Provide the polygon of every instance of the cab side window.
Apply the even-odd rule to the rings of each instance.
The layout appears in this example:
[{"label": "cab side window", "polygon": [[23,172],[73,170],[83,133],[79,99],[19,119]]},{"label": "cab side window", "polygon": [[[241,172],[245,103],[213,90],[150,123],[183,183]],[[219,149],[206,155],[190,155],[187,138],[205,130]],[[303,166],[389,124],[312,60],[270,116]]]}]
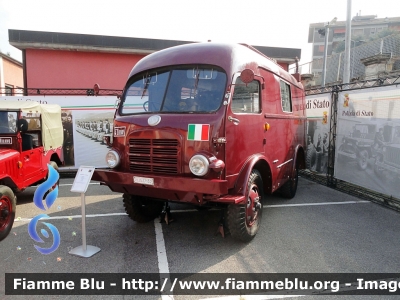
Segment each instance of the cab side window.
[{"label": "cab side window", "polygon": [[232,99],[232,111],[235,113],[261,113],[260,100],[260,85],[258,81],[254,80],[246,85],[239,77],[236,79],[234,91]]},{"label": "cab side window", "polygon": [[281,100],[282,106],[282,110],[285,112],[292,112],[292,101],[291,96],[290,85],[283,81],[280,81]]}]

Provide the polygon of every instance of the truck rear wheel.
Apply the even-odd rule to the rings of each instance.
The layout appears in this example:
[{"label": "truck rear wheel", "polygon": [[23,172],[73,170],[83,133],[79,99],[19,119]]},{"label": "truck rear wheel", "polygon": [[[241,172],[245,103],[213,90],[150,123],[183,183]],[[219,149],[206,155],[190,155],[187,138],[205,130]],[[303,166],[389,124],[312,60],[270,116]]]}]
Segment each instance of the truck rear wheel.
[{"label": "truck rear wheel", "polygon": [[0,241],[7,237],[12,228],[15,216],[16,208],[16,200],[15,196],[13,192],[9,187],[5,186],[0,186]]},{"label": "truck rear wheel", "polygon": [[263,184],[261,176],[257,170],[253,170],[249,177],[247,186],[246,203],[245,205],[229,205],[226,210],[226,214],[225,219],[227,224],[228,230],[234,238],[238,239],[244,242],[248,242],[254,238],[260,227],[262,216],[263,192]]},{"label": "truck rear wheel", "polygon": [[281,195],[286,198],[288,199],[292,199],[296,194],[298,182],[298,170],[297,165],[295,169],[293,172],[292,176],[280,189]]},{"label": "truck rear wheel", "polygon": [[123,199],[125,210],[131,219],[139,223],[143,223],[152,221],[159,216],[162,211],[164,203],[161,201],[154,200],[154,199],[142,196],[136,196],[128,194],[123,194]]}]

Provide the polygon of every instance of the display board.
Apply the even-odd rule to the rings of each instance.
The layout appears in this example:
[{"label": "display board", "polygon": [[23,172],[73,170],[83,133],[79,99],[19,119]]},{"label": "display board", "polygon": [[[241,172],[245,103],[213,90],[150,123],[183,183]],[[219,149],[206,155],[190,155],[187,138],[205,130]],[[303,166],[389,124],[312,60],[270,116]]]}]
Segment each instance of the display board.
[{"label": "display board", "polygon": [[307,143],[306,166],[311,171],[326,174],[327,169],[329,142],[331,99],[331,94],[322,94],[318,95],[306,96],[307,122]]},{"label": "display board", "polygon": [[88,165],[98,167],[106,167],[105,156],[108,150],[107,145],[103,143],[103,137],[107,135],[111,136],[113,131],[113,120],[117,96],[39,96],[4,96],[0,97],[0,101],[6,100],[21,101],[34,101],[47,104],[57,104],[61,106],[61,117],[63,129],[63,151],[65,165],[59,169],[76,169],[81,165]]},{"label": "display board", "polygon": [[400,88],[395,86],[380,87],[340,92],[338,102],[337,129],[335,159],[335,171],[334,176],[339,179],[364,187],[371,190],[398,197],[400,193]]}]

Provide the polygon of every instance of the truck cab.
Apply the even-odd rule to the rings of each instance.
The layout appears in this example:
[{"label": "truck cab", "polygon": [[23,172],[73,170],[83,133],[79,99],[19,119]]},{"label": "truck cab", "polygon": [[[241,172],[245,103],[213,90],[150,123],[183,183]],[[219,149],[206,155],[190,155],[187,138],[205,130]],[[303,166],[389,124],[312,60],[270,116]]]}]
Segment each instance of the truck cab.
[{"label": "truck cab", "polygon": [[164,201],[188,203],[198,206],[219,206],[225,210],[224,223],[233,236],[243,241],[250,241],[256,234],[261,222],[264,193],[271,194],[279,189],[286,198],[293,198],[297,190],[298,170],[305,167],[305,100],[303,87],[297,80],[273,61],[248,45],[209,43],[196,43],[166,49],[147,56],[136,64],[130,74],[115,115],[111,148],[106,157],[110,169],[97,169],[93,178],[108,186],[114,191],[123,193],[125,209],[132,219],[139,222],[150,221],[161,213]]},{"label": "truck cab", "polygon": [[57,105],[40,104],[33,101],[11,101],[5,100],[0,102],[0,240],[4,239],[8,234],[12,227],[14,219],[16,207],[16,198],[15,193],[23,191],[30,186],[41,182],[46,179],[48,172],[48,164],[58,170],[58,165],[62,165],[62,152],[63,130],[61,120],[61,108]]}]

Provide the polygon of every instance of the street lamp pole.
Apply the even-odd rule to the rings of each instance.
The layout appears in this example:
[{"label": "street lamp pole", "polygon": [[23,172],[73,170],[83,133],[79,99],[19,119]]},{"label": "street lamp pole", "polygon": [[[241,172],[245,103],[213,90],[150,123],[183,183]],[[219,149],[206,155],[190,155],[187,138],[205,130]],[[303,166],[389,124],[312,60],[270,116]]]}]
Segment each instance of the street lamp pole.
[{"label": "street lamp pole", "polygon": [[349,83],[350,81],[350,58],[351,38],[351,0],[347,0],[347,16],[346,25],[345,46],[345,60],[343,76],[343,83]]},{"label": "street lamp pole", "polygon": [[327,54],[328,46],[329,26],[329,21],[325,26],[325,34],[324,51],[324,55],[323,64],[322,75],[321,86],[324,87],[325,87],[326,75]]}]

